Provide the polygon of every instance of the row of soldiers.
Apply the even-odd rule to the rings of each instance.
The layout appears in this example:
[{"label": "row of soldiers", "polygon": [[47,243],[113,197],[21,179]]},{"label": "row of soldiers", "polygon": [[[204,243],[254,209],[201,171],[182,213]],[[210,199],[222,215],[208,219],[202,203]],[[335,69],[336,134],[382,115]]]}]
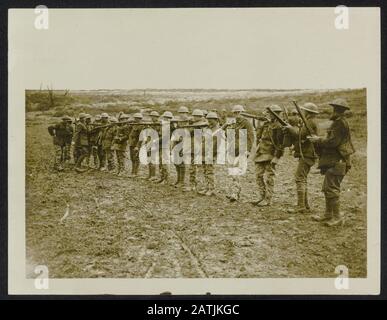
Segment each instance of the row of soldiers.
[{"label": "row of soldiers", "polygon": [[[219,117],[215,111],[204,114],[202,110],[196,109],[190,114],[188,108],[182,107],[178,110],[179,116],[175,117],[170,111],[166,111],[160,116],[157,111],[152,111],[146,120],[141,112],[133,115],[120,114],[118,119],[105,113],[95,117],[94,123],[91,120],[91,116],[81,113],[74,129],[71,117],[64,116],[62,122],[48,128],[56,147],[56,168],[61,171],[65,162],[70,160],[70,149],[72,145],[76,171],[83,172],[88,169],[82,168],[82,163],[92,157],[95,167],[103,171],[109,171],[122,176],[125,168],[125,158],[128,145],[132,168],[131,177],[137,177],[140,162],[139,153],[142,144],[147,142],[140,139],[141,132],[147,128],[152,128],[160,133],[160,120],[170,123],[171,131],[178,127],[188,128],[192,137],[194,128],[205,128],[215,132],[222,128],[235,128],[235,156],[254,157],[258,199],[252,202],[253,206],[266,207],[271,205],[274,191],[275,175],[278,163],[287,147],[292,148],[294,156],[298,161],[295,177],[297,192],[297,200],[296,211],[302,213],[311,211],[308,196],[308,176],[313,165],[318,161],[318,167],[325,178],[322,189],[325,197],[326,209],[324,215],[312,215],[313,220],[325,222],[329,227],[343,223],[344,217],[340,210],[340,184],[351,166],[350,157],[354,151],[348,123],[344,112],[350,109],[345,99],[338,99],[332,102],[331,126],[324,137],[320,136],[316,119],[320,109],[313,103],[306,103],[302,106],[299,116],[286,117],[288,122],[281,120],[283,109],[277,105],[272,105],[269,112],[263,117],[257,117],[260,124],[254,127],[243,106],[235,105],[232,110],[234,122],[228,122],[225,117]],[[194,156],[189,166],[189,180],[185,179],[187,164],[176,164],[177,179],[174,185],[186,191],[196,191],[201,194],[209,196],[213,195],[215,190],[214,165],[205,163],[198,164],[193,162]],[[148,163],[148,180],[161,184],[169,183],[169,165],[160,160],[159,165],[159,178],[156,177],[156,164]],[[227,198],[232,202],[240,200],[241,188],[240,174],[231,175],[230,189]],[[203,168],[205,184],[199,191],[197,183],[197,172]],[[240,146],[238,137],[244,133],[247,142],[246,151]],[[251,155],[254,140],[258,144],[255,154]],[[214,146],[213,155],[215,159],[218,151]],[[161,160],[162,149],[161,143],[158,152]],[[114,155],[118,161],[115,168]],[[238,167],[238,162],[232,165]],[[241,156],[239,152],[246,152]],[[151,150],[147,150],[149,156]]]}]

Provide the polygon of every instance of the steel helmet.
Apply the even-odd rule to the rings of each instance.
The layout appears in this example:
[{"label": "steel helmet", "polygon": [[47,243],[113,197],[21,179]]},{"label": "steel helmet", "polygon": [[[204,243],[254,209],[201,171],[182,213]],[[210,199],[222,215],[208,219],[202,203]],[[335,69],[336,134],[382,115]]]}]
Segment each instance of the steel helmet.
[{"label": "steel helmet", "polygon": [[121,117],[120,115],[119,120],[131,118],[130,117],[128,114],[123,114],[125,113],[121,114]]},{"label": "steel helmet", "polygon": [[189,111],[187,107],[186,106],[182,106],[178,109],[178,113],[189,113]]},{"label": "steel helmet", "polygon": [[234,105],[232,109],[232,112],[244,112],[245,110],[244,106],[240,105]]},{"label": "steel helmet", "polygon": [[96,115],[95,117],[95,121],[100,121],[101,119],[101,115]]},{"label": "steel helmet", "polygon": [[319,113],[317,105],[313,104],[315,103],[308,102],[306,103],[302,106],[299,108],[302,109],[308,112],[317,114]]},{"label": "steel helmet", "polygon": [[172,119],[173,117],[173,116],[172,112],[168,111],[165,111],[162,115],[162,117]]},{"label": "steel helmet", "polygon": [[350,110],[350,108],[346,100],[342,98],[337,98],[339,99],[335,99],[333,102],[329,103],[330,105],[334,107],[338,107],[343,109],[346,110]]},{"label": "steel helmet", "polygon": [[218,114],[217,116],[216,112],[209,112],[206,117],[208,119],[218,119]]},{"label": "steel helmet", "polygon": [[80,113],[78,117],[80,118],[78,119],[83,119],[87,116],[86,115],[85,113]]},{"label": "steel helmet", "polygon": [[101,118],[109,118],[109,115],[106,113],[102,113],[101,116]]},{"label": "steel helmet", "polygon": [[143,117],[144,116],[140,113],[136,113],[133,115],[133,119],[134,118],[142,119]]},{"label": "steel helmet", "polygon": [[86,119],[90,119],[93,117],[89,114],[86,114],[85,117]]},{"label": "steel helmet", "polygon": [[110,118],[110,122],[114,123],[118,122],[117,118],[112,116]]},{"label": "steel helmet", "polygon": [[274,112],[281,112],[283,111],[281,107],[277,105],[271,105],[269,108]]},{"label": "steel helmet", "polygon": [[193,109],[192,116],[199,116],[203,117],[204,116],[203,111],[199,109],[195,109],[194,111]]},{"label": "steel helmet", "polygon": [[72,121],[72,118],[70,116],[66,115],[64,115],[61,119],[64,121]]},{"label": "steel helmet", "polygon": [[159,114],[157,111],[151,111],[150,114],[150,116],[157,116],[158,118]]}]

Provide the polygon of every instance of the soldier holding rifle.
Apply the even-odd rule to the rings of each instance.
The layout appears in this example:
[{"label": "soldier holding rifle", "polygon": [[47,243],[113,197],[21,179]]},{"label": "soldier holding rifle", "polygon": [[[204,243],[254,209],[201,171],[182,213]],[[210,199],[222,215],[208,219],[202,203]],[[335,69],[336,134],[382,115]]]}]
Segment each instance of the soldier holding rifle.
[{"label": "soldier holding rifle", "polygon": [[125,114],[121,114],[119,118],[117,127],[114,139],[112,149],[114,153],[115,150],[117,161],[117,171],[115,172],[118,176],[122,176],[124,172],[125,168],[125,161],[126,157],[125,155],[127,147],[129,136],[129,128],[125,122],[129,119],[129,115]]},{"label": "soldier holding rifle", "polygon": [[260,207],[269,206],[270,207],[274,191],[274,181],[276,166],[284,153],[284,148],[288,146],[289,140],[281,128],[288,125],[280,116],[282,109],[279,105],[273,105],[267,108],[269,118],[257,131],[257,141],[258,145],[255,159],[256,169],[256,174],[259,196],[258,200],[252,203]]},{"label": "soldier holding rifle", "polygon": [[132,165],[131,173],[130,177],[137,177],[138,173],[139,166],[140,164],[139,151],[141,144],[140,138],[140,134],[143,128],[141,124],[143,117],[144,116],[140,113],[136,113],[133,115],[134,121],[134,123],[130,125],[130,131],[128,132],[129,140],[128,138],[128,143],[130,151],[130,158]]},{"label": "soldier holding rifle", "polygon": [[299,159],[295,175],[295,179],[297,191],[297,203],[296,212],[303,213],[309,211],[310,209],[308,198],[307,178],[311,168],[314,164],[317,158],[316,150],[312,143],[307,138],[307,136],[318,134],[318,127],[315,119],[318,113],[318,107],[312,103],[305,103],[304,105],[296,109],[299,114],[302,121],[301,127],[294,124],[290,124],[284,127],[284,131],[288,132],[291,136],[294,147],[294,157]]},{"label": "soldier holding rifle", "polygon": [[[234,162],[229,170],[229,173],[232,173],[232,180],[230,186],[229,193],[226,197],[230,200],[230,202],[238,201],[240,197],[241,189],[240,175],[241,173],[239,169],[242,164],[243,167],[243,163],[249,156],[253,145],[254,137],[254,130],[252,124],[242,115],[245,111],[244,106],[240,105],[235,105],[232,109],[233,114],[235,118],[235,123],[227,126],[229,128],[235,130],[235,158]],[[246,146],[241,146],[239,142],[240,142],[240,136],[246,135]],[[244,148],[245,154],[241,154]],[[247,165],[247,161],[245,164]]]}]

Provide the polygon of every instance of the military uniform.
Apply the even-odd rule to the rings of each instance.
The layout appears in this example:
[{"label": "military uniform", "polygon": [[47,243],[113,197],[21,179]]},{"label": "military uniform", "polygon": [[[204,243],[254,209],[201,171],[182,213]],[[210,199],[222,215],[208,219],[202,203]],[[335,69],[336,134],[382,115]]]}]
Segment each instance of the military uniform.
[{"label": "military uniform", "polygon": [[115,136],[116,130],[116,125],[112,125],[110,126],[102,129],[101,136],[101,143],[103,151],[103,152],[105,156],[102,160],[101,166],[103,165],[105,168],[107,163],[107,170],[111,171],[114,170],[114,155],[112,150],[113,140]]},{"label": "military uniform", "polygon": [[127,147],[129,136],[130,131],[128,126],[125,124],[118,124],[118,125],[114,139],[114,143],[112,147],[112,151],[113,150],[116,152],[117,162],[117,174],[125,170],[125,155]]},{"label": "military uniform", "polygon": [[258,145],[255,158],[256,178],[260,200],[266,200],[266,204],[270,206],[274,190],[274,181],[276,164],[271,161],[275,158],[279,159],[282,157],[284,152],[284,136],[281,125],[277,121],[268,121],[263,123],[262,127],[257,130],[257,139]]},{"label": "military uniform", "polygon": [[325,197],[326,207],[325,215],[321,220],[326,220],[328,225],[334,225],[342,221],[343,217],[340,212],[340,194],[341,182],[351,166],[350,160],[350,156],[354,151],[351,139],[350,131],[348,123],[342,114],[334,119],[328,131],[326,138],[320,140],[315,143],[321,148],[321,154],[318,166],[324,176],[324,180],[322,188]]},{"label": "military uniform", "polygon": [[[175,166],[177,177],[176,181],[174,185],[177,188],[185,185],[185,178],[186,166],[183,159],[182,163],[178,164],[174,164]],[[172,149],[173,151],[174,147],[180,143],[182,143],[184,138],[182,137],[180,137],[176,140],[172,141]],[[178,155],[182,158],[184,155],[184,149],[180,150]]]},{"label": "military uniform", "polygon": [[94,122],[93,124],[89,124],[88,126],[89,134],[89,141],[91,150],[90,151],[90,159],[89,163],[91,161],[91,157],[93,158],[94,166],[97,170],[100,163],[98,148],[98,140],[100,128],[99,130],[98,127],[101,124],[99,123]]},{"label": "military uniform", "polygon": [[[195,128],[190,128],[189,130],[191,138],[191,163],[189,166],[189,186],[184,190],[188,191],[190,190],[195,191],[197,188],[197,175],[198,169],[203,165],[199,163],[198,162],[194,160],[199,156],[197,155],[201,152],[200,148],[199,150],[195,150],[195,144],[200,145],[202,141],[201,141],[201,137],[195,137]],[[196,123],[202,122],[206,120],[204,120],[196,121],[198,120],[193,120],[188,124],[193,125]]]},{"label": "military uniform", "polygon": [[[200,191],[201,194],[204,194],[209,196],[213,194],[215,190],[215,166],[217,155],[218,146],[217,141],[217,136],[212,136],[214,132],[220,128],[218,123],[213,125],[209,125],[205,130],[204,128],[204,133],[202,143],[202,152],[203,166],[204,180],[205,184],[203,190]],[[206,146],[206,135],[212,135],[208,138],[212,139],[212,149],[209,149]],[[206,148],[208,152],[212,153],[212,162],[211,159],[206,160]],[[208,114],[212,115],[212,112]]]},{"label": "military uniform", "polygon": [[306,137],[312,134],[318,134],[318,127],[315,119],[306,117],[306,120],[311,133],[310,133],[303,124],[301,128],[296,127],[292,127],[289,131],[292,137],[294,148],[294,157],[299,159],[297,167],[295,174],[295,179],[297,190],[297,200],[298,198],[297,207],[300,212],[301,211],[309,210],[310,208],[308,200],[308,192],[307,181],[308,175],[312,166],[314,165],[317,158],[317,154],[314,146]]},{"label": "military uniform", "polygon": [[89,130],[87,125],[83,122],[79,122],[76,127],[76,131],[74,137],[75,148],[78,150],[77,153],[78,156],[75,167],[78,170],[82,169],[81,168],[82,163],[84,159],[88,158],[90,150],[89,139]]},{"label": "military uniform", "polygon": [[74,132],[74,130],[71,124],[64,121],[62,122],[48,127],[48,131],[51,136],[53,136],[53,142],[55,149],[55,165],[54,163],[55,168],[61,170],[63,169],[62,164],[70,160],[70,148],[72,139]]},{"label": "military uniform", "polygon": [[134,125],[132,126],[131,126],[128,132],[128,143],[130,150],[130,159],[132,163],[132,168],[131,172],[132,176],[137,176],[140,163],[139,152],[139,148],[140,150],[141,143],[139,139],[141,131],[143,130],[143,126],[139,125]]},{"label": "military uniform", "polygon": [[[229,169],[229,172],[233,172],[232,176],[232,180],[229,187],[227,198],[231,201],[235,201],[239,200],[241,191],[241,187],[240,174],[234,174],[235,169],[239,169],[239,168],[243,161],[247,160],[243,154],[240,154],[241,151],[251,152],[254,140],[254,130],[252,124],[247,119],[242,117],[238,117],[235,124],[230,125],[227,127],[226,134],[228,129],[235,129],[235,138],[234,153],[236,158],[239,156],[238,163],[232,163]],[[246,135],[246,139],[247,145],[241,150],[240,141],[242,135]],[[245,111],[242,108],[241,111]],[[246,131],[240,131],[244,129]]]}]

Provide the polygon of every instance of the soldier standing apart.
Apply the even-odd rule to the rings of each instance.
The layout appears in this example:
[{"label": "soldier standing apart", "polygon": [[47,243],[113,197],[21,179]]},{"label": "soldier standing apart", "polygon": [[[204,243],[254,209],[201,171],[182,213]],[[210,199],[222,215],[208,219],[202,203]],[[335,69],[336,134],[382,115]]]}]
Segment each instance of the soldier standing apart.
[{"label": "soldier standing apart", "polygon": [[144,127],[140,125],[140,124],[144,116],[140,113],[136,113],[133,115],[134,121],[137,124],[131,126],[128,133],[129,134],[129,138],[128,142],[130,150],[130,157],[132,165],[130,178],[131,177],[133,178],[138,176],[138,171],[140,163],[139,152],[139,151],[141,144],[140,138],[140,134]]},{"label": "soldier standing apart", "polygon": [[333,226],[344,223],[344,216],[340,211],[340,192],[341,182],[351,166],[350,157],[355,151],[351,139],[350,129],[347,120],[345,119],[344,112],[350,109],[347,103],[344,99],[337,99],[333,102],[329,104],[334,108],[330,119],[332,123],[325,138],[314,136],[307,138],[320,148],[321,155],[320,155],[318,167],[323,175],[325,176],[322,188],[325,198],[326,207],[324,216],[313,216],[312,218],[317,221],[324,221],[326,225]]},{"label": "soldier standing apart", "polygon": [[113,154],[115,150],[117,161],[117,169],[116,174],[122,177],[125,169],[125,160],[126,156],[125,155],[127,147],[129,136],[129,128],[125,121],[128,121],[130,115],[122,114],[119,118],[118,127],[117,125],[116,134],[113,140],[113,144],[112,148]]},{"label": "soldier standing apart", "polygon": [[110,172],[114,171],[114,155],[112,149],[113,140],[115,136],[116,127],[115,126],[118,121],[115,117],[111,117],[109,118],[110,122],[107,127],[102,129],[101,134],[101,143],[104,155],[105,155],[105,160],[102,162],[106,165],[100,170],[103,171],[110,171]]},{"label": "soldier standing apart", "polygon": [[62,122],[55,125],[48,126],[48,130],[49,134],[53,137],[53,141],[55,149],[54,168],[59,171],[63,171],[64,169],[63,164],[70,160],[70,146],[74,131],[72,125],[71,126],[72,120],[68,115],[62,117]]},{"label": "soldier standing apart", "polygon": [[[244,106],[240,105],[235,105],[232,109],[233,116],[235,117],[235,123],[227,127],[235,130],[235,155],[237,162],[233,162],[231,169],[239,169],[240,165],[250,156],[251,149],[253,145],[254,139],[254,130],[252,125],[241,113],[245,112]],[[230,186],[229,193],[226,197],[232,202],[239,200],[241,191],[241,187],[240,174],[233,174]],[[241,149],[245,149],[246,154],[241,154],[240,137],[244,136],[242,135],[246,135],[246,143],[248,144]],[[246,163],[247,166],[247,160]]]},{"label": "soldier standing apart", "polygon": [[77,151],[78,157],[75,166],[75,170],[78,172],[83,172],[87,170],[81,168],[83,160],[89,157],[89,129],[86,122],[86,119],[89,115],[82,113],[79,116],[79,121],[76,127],[73,144]]},{"label": "soldier standing apart", "polygon": [[[303,123],[300,129],[296,124],[290,125],[283,129],[289,133],[290,133],[294,147],[294,157],[299,159],[295,175],[295,179],[297,191],[297,205],[296,212],[303,213],[310,210],[308,199],[307,179],[311,168],[315,163],[317,156],[314,145],[306,138],[310,133]],[[318,113],[318,107],[312,103],[306,103],[299,108],[303,110],[308,127],[313,135],[318,135],[318,127],[315,119]]]},{"label": "soldier standing apart", "polygon": [[[199,164],[195,164],[195,160],[197,149],[196,151],[194,147],[195,143],[194,128],[190,128],[189,131],[190,131],[191,139],[191,163],[189,166],[189,183],[190,184],[185,187],[184,187],[183,191],[189,192],[190,191],[196,191],[197,185],[197,181],[196,177]],[[195,109],[192,113],[192,117],[190,121],[190,125],[195,125],[195,123],[200,123],[206,120],[204,116],[203,111],[199,109]]]},{"label": "soldier standing apart", "polygon": [[[217,156],[217,137],[212,134],[220,128],[218,116],[215,112],[209,112],[206,117],[208,121],[208,127],[204,129],[204,133],[202,143],[202,155],[203,167],[204,171],[205,185],[201,191],[197,192],[202,195],[210,196],[214,195],[215,191],[215,174],[214,172],[215,168],[215,164]],[[206,146],[206,142],[211,140],[206,140],[206,136],[212,140],[212,146]],[[212,157],[206,161],[207,152],[212,152]],[[209,137],[206,135],[210,135]]]},{"label": "soldier standing apart", "polygon": [[[280,124],[273,115],[269,113],[269,121],[263,123],[262,127],[257,130],[257,143],[258,145],[255,159],[256,175],[258,190],[259,199],[252,204],[259,206],[270,206],[274,190],[274,181],[276,166],[279,160],[282,156],[284,152],[284,134]],[[269,108],[279,115],[282,111],[281,107],[277,105],[273,105]]]}]

